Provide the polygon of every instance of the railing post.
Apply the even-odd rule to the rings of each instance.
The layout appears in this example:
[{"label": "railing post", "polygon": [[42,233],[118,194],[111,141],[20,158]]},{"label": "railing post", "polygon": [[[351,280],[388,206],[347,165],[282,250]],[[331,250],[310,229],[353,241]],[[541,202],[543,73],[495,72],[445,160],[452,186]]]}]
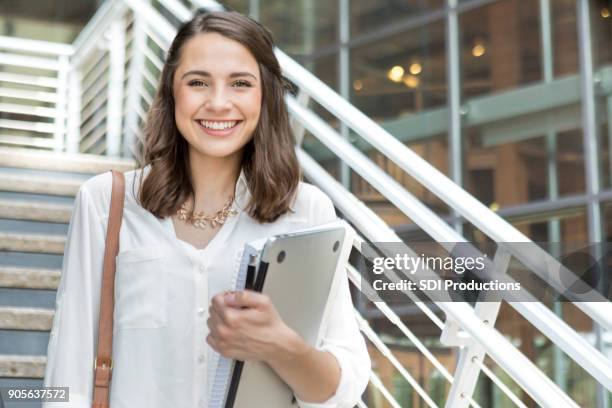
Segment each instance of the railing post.
[{"label": "railing post", "polygon": [[145,28],[146,23],[141,14],[134,10],[133,36],[132,43],[132,55],[129,66],[128,82],[127,87],[127,98],[123,146],[122,153],[124,157],[129,157],[135,153],[134,148],[138,136],[139,124],[139,117],[136,107],[141,103],[140,90],[143,85],[142,81],[143,77],[142,73],[145,68],[145,63],[144,48],[148,46],[146,42],[147,36]]},{"label": "railing post", "polygon": [[58,152],[63,151],[65,146],[66,124],[66,120],[68,81],[68,73],[70,68],[69,57],[65,55],[62,55],[58,57],[59,66],[57,79],[58,80],[56,110],[56,114],[54,124],[55,128],[54,135],[54,151]]},{"label": "railing post", "polygon": [[[599,145],[595,82],[593,62],[590,11],[590,0],[577,0],[577,22],[582,100],[583,143],[586,181],[588,237],[590,244],[593,248],[592,256],[596,259],[603,259],[601,244],[605,239],[603,235],[602,224],[601,205],[597,195],[601,191],[599,160]],[[608,408],[608,393],[602,384],[596,384],[596,404],[598,408]],[[598,322],[593,321],[593,330],[595,337],[596,348],[601,351],[603,347],[602,335],[603,329]]]},{"label": "railing post", "polygon": [[108,46],[110,63],[109,68],[108,98],[106,126],[107,126],[106,142],[107,148],[105,153],[109,156],[120,156],[122,123],[123,93],[125,53],[125,21],[123,17],[112,22],[109,29]]},{"label": "railing post", "polygon": [[[448,11],[446,19],[446,53],[447,57],[446,61],[448,90],[447,89],[448,109],[449,115],[448,119],[449,167],[450,178],[459,186],[463,185],[462,169],[463,165],[462,138],[461,105],[460,53],[457,2],[457,0],[447,0],[447,5]],[[453,227],[459,234],[463,234],[463,225],[461,215],[454,208],[452,211],[455,218]]]},{"label": "railing post", "polygon": [[78,153],[79,151],[81,112],[81,82],[79,70],[76,66],[71,66],[68,76],[68,81],[69,85],[68,90],[68,96],[67,107],[68,111],[67,124],[67,133],[65,150],[70,153]]},{"label": "railing post", "polygon": [[[340,48],[338,56],[338,77],[339,91],[340,95],[348,101],[350,101],[350,49],[348,44],[350,37],[350,7],[349,0],[339,0],[339,38]],[[339,165],[340,175],[340,180],[344,187],[351,190],[351,173],[350,168],[345,162],[340,161]],[[343,138],[350,142],[350,130],[346,123],[341,120],[340,127],[340,132]]]},{"label": "railing post", "polygon": [[[454,380],[448,395],[445,408],[463,408],[468,407],[476,386],[476,385],[486,353],[484,348],[478,343],[471,339],[468,344],[459,351],[459,360],[454,375]],[[475,313],[482,321],[486,325],[490,327],[494,327],[501,305],[501,299],[488,299],[485,294],[484,300],[479,300],[475,307]],[[506,272],[510,262],[511,257],[509,253],[502,248],[498,247],[493,262],[493,275],[500,276]]]}]

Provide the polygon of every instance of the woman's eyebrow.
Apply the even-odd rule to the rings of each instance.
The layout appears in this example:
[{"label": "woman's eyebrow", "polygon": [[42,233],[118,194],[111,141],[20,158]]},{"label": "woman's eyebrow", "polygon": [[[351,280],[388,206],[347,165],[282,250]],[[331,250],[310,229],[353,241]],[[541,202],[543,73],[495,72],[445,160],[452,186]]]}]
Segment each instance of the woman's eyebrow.
[{"label": "woman's eyebrow", "polygon": [[[201,70],[192,70],[183,74],[181,78],[182,79],[189,75],[197,75],[205,77],[210,77],[212,76],[209,72]],[[249,76],[256,80],[258,80],[256,76],[249,72],[243,71],[239,72],[234,72],[229,75],[230,78]]]}]

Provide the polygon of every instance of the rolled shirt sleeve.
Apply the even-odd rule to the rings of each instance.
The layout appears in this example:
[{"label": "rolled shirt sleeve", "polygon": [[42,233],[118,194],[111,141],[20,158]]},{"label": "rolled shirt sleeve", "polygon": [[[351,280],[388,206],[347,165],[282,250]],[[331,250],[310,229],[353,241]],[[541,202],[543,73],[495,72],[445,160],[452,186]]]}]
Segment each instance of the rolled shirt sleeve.
[{"label": "rolled shirt sleeve", "polygon": [[[48,387],[69,387],[69,403],[61,402],[56,403],[48,402],[43,404],[43,408],[91,408],[94,353],[97,347],[97,340],[101,279],[105,241],[105,220],[94,205],[94,200],[86,189],[87,181],[80,189],[76,197],[68,231],[59,286],[57,291],[55,313],[47,351],[47,359],[43,384]],[[100,175],[95,182],[102,180],[107,175]]]},{"label": "rolled shirt sleeve", "polygon": [[[325,323],[324,334],[317,348],[322,351],[326,351],[332,354],[338,362],[341,372],[340,382],[333,396],[324,402],[318,403],[307,402],[297,398],[298,405],[303,408],[351,408],[356,405],[368,384],[371,367],[371,362],[364,339],[361,334],[355,318],[354,310],[349,288],[348,278],[343,278],[339,287],[339,292],[333,301],[332,306]],[[318,189],[312,204],[314,225],[330,222],[337,218],[332,201]]]}]

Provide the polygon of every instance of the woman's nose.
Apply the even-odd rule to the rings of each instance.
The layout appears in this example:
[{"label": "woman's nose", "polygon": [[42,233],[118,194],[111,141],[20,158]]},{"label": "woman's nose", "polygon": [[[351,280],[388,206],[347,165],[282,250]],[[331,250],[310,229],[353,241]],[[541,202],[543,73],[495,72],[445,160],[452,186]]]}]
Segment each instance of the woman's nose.
[{"label": "woman's nose", "polygon": [[231,108],[231,102],[226,92],[222,89],[217,89],[210,93],[205,103],[205,107],[211,110],[222,110]]}]

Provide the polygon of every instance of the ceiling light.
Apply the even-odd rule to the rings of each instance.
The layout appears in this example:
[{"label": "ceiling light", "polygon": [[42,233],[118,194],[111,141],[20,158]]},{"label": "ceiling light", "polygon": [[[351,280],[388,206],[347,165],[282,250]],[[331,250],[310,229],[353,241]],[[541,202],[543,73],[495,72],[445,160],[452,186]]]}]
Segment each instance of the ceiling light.
[{"label": "ceiling light", "polygon": [[416,62],[415,62],[411,64],[409,68],[409,72],[413,75],[417,75],[421,73],[422,71],[422,67],[420,63]]},{"label": "ceiling light", "polygon": [[483,56],[486,52],[486,49],[483,42],[481,41],[475,41],[474,45],[472,49],[472,55],[475,57],[479,57]]},{"label": "ceiling light", "polygon": [[412,75],[408,75],[404,77],[403,81],[406,86],[413,89],[418,87],[420,82],[419,78],[416,76]]},{"label": "ceiling light", "polygon": [[397,65],[393,67],[388,71],[387,76],[391,81],[397,82],[401,82],[404,74],[404,70],[403,67]]}]

